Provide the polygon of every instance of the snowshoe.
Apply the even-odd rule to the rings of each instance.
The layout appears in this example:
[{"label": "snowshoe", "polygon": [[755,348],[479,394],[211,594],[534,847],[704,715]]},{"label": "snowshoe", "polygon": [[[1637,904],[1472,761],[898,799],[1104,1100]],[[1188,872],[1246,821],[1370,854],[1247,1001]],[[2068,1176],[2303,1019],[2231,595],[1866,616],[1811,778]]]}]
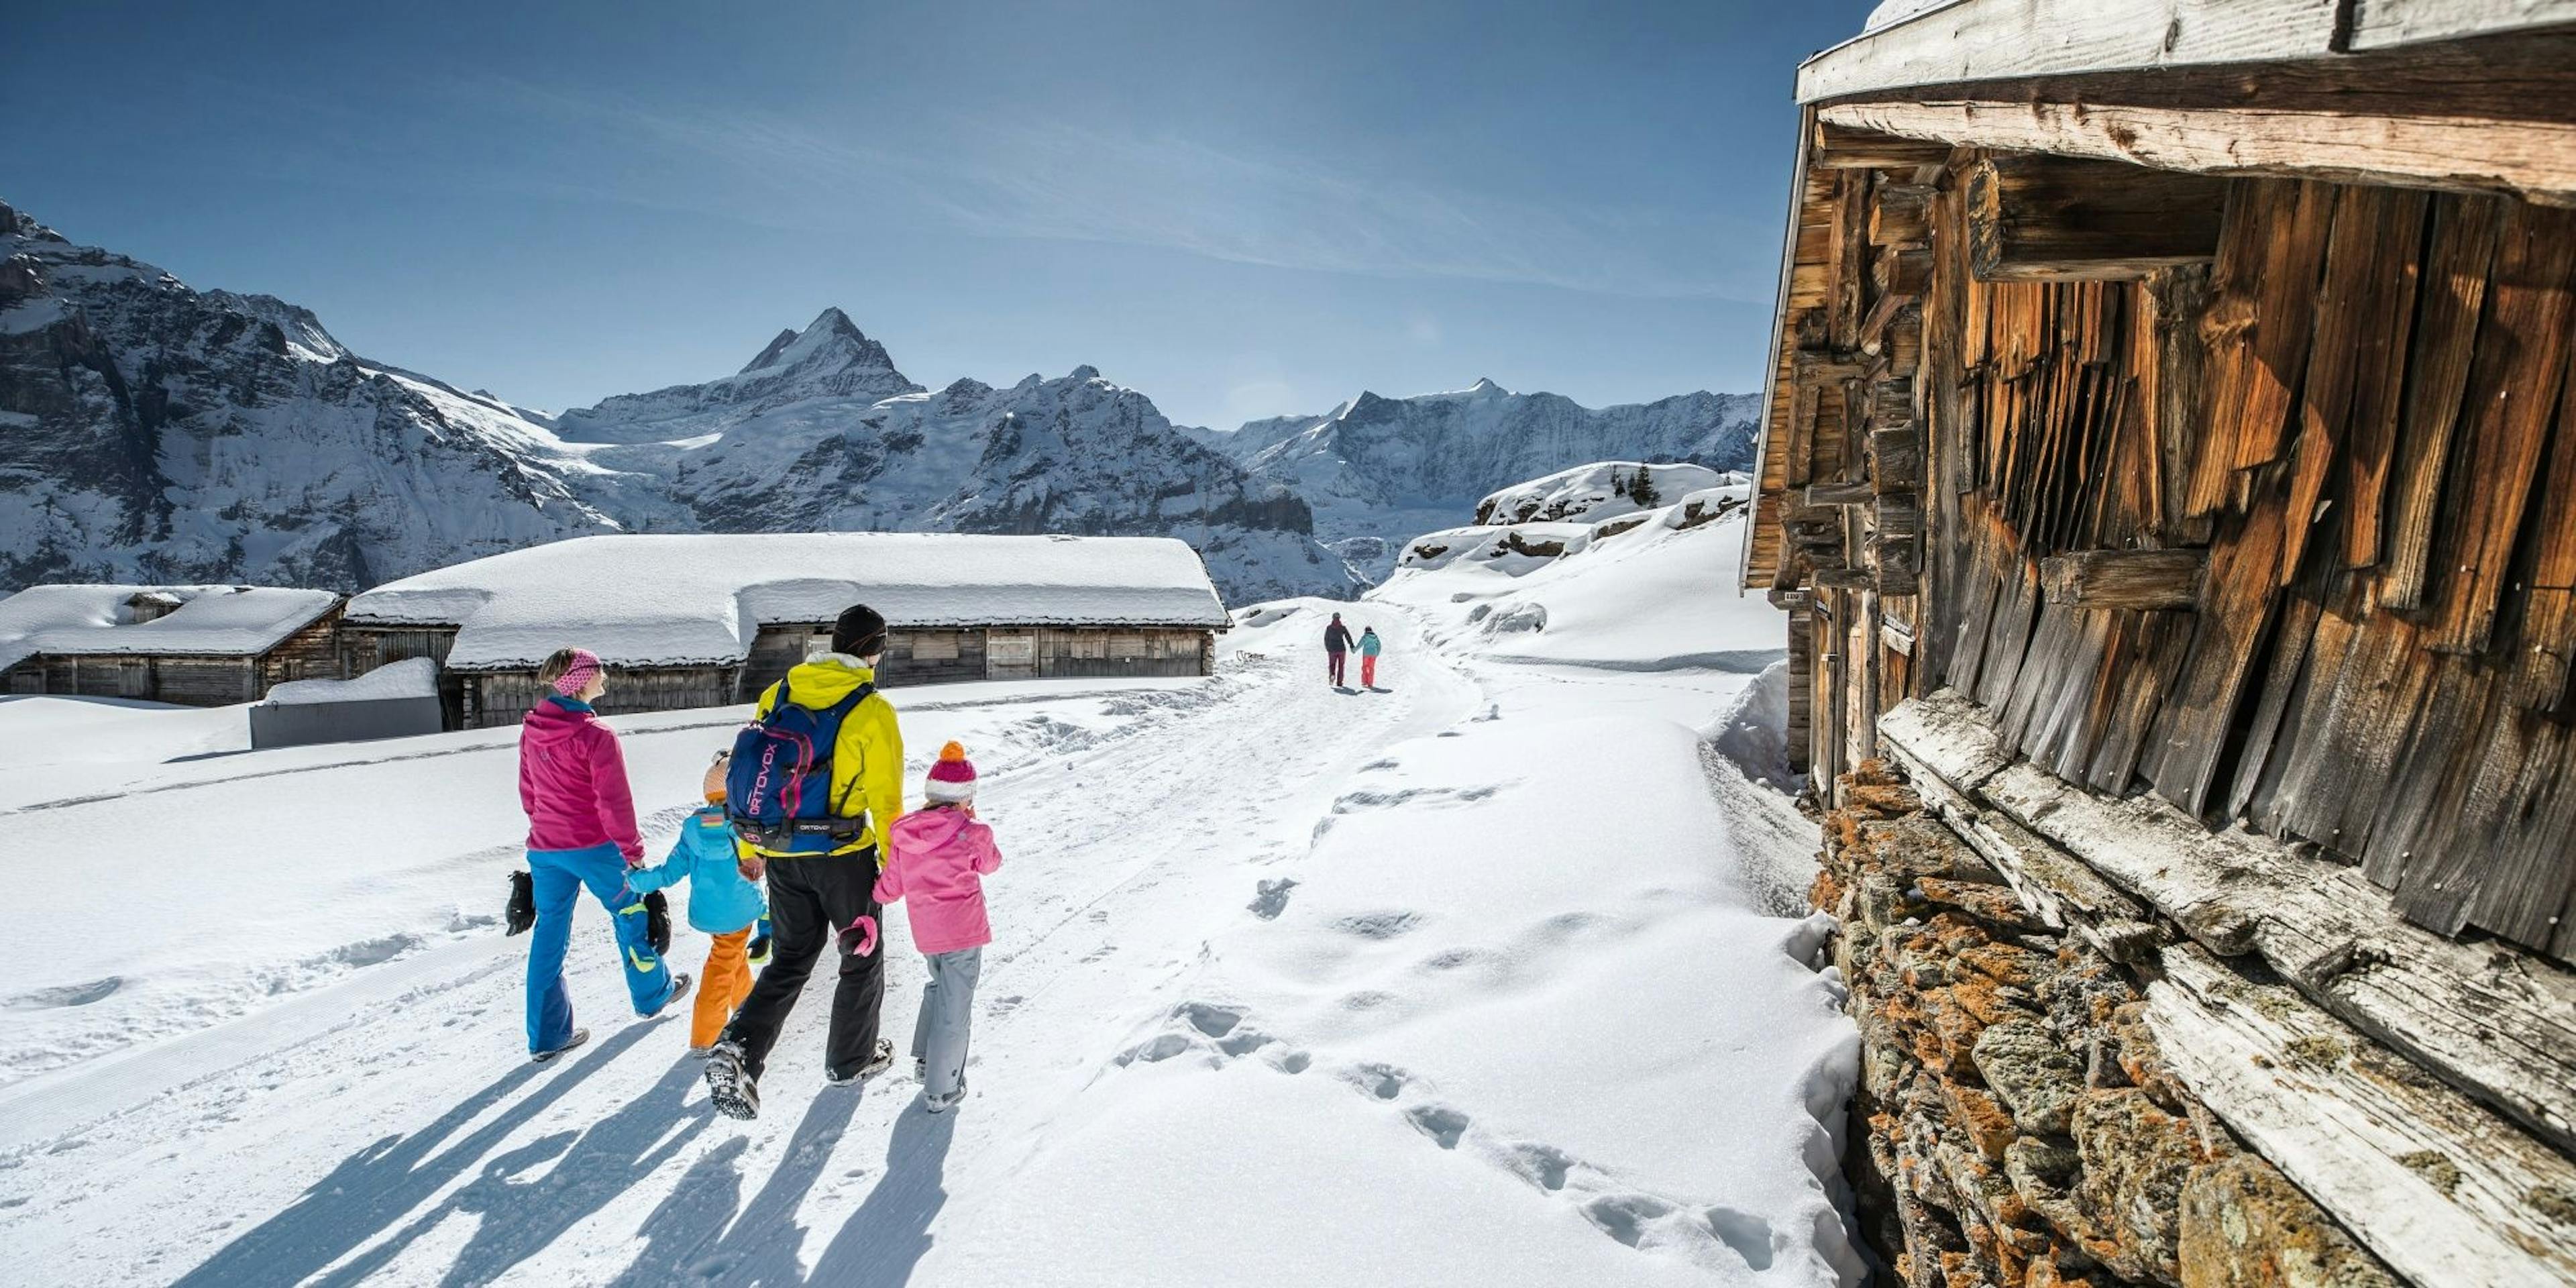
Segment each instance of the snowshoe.
[{"label": "snowshoe", "polygon": [[740,1048],[728,1041],[717,1045],[708,1053],[704,1075],[714,1107],[726,1116],[745,1121],[756,1119],[759,1099],[755,1080],[743,1066]]},{"label": "snowshoe", "polygon": [[685,972],[677,972],[672,975],[671,987],[664,1001],[644,1018],[654,1018],[669,1011],[687,996],[693,984],[693,976]]},{"label": "snowshoe", "polygon": [[577,1028],[563,1043],[553,1048],[531,1053],[531,1061],[537,1063],[546,1063],[565,1053],[586,1043],[590,1035],[586,1028]]},{"label": "snowshoe", "polygon": [[862,1081],[882,1072],[892,1064],[893,1054],[890,1040],[881,1038],[877,1043],[872,1057],[853,1071],[827,1071],[826,1083],[835,1086],[848,1085]]}]

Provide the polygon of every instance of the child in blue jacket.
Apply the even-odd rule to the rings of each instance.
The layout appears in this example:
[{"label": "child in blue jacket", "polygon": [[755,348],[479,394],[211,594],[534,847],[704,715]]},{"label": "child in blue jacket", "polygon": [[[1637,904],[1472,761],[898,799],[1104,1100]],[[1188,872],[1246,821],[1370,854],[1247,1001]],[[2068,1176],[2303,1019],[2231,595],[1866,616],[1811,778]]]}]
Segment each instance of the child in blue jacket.
[{"label": "child in blue jacket", "polygon": [[[745,878],[738,867],[733,832],[724,810],[728,753],[719,753],[702,782],[707,805],[691,814],[683,823],[675,846],[660,864],[630,869],[626,881],[637,896],[687,880],[692,884],[687,916],[692,927],[712,937],[693,1017],[689,1053],[704,1057],[753,986],[752,960],[767,957],[766,905],[762,887]],[[760,932],[757,952],[745,952],[756,931]]]}]

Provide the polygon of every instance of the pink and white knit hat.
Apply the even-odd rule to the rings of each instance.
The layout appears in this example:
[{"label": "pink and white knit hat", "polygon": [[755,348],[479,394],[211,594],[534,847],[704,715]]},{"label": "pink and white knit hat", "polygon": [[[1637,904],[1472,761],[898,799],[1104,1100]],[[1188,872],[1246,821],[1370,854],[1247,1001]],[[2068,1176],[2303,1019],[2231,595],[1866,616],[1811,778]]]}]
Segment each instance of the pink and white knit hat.
[{"label": "pink and white knit hat", "polygon": [[925,788],[926,799],[934,803],[953,803],[972,800],[976,787],[976,771],[966,757],[961,744],[953,740],[944,744],[937,761],[928,772]]},{"label": "pink and white knit hat", "polygon": [[555,693],[568,698],[575,698],[591,683],[601,670],[601,659],[588,649],[573,649],[573,659],[564,673],[555,680],[552,687]]}]

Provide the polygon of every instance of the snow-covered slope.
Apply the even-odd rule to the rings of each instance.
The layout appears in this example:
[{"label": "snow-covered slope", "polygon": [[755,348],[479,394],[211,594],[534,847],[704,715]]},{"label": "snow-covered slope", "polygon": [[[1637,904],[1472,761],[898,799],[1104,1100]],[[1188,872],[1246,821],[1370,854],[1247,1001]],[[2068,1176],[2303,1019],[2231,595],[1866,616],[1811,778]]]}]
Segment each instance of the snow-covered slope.
[{"label": "snow-covered slope", "polygon": [[1617,460],[1693,463],[1718,470],[1748,466],[1760,411],[1755,396],[1695,393],[1639,404],[1590,409],[1551,393],[1516,394],[1482,378],[1465,390],[1396,399],[1365,392],[1321,417],[1264,419],[1210,439],[1246,463],[1256,476],[1293,488],[1313,509],[1316,534],[1376,579],[1391,571],[1399,543],[1416,533],[1463,522],[1486,494],[1585,461]]},{"label": "snow-covered slope", "polygon": [[1658,507],[1686,495],[1727,484],[1742,485],[1746,477],[1689,464],[1654,464],[1631,461],[1608,461],[1579,466],[1493,492],[1478,504],[1474,520],[1479,524],[1514,523],[1576,519],[1599,521]]},{"label": "snow-covered slope", "polygon": [[[0,1283],[261,1284],[1408,1285],[1597,1284],[1850,1288],[1864,1277],[1835,1170],[1858,1050],[1815,924],[1783,912],[1813,875],[1814,826],[1735,762],[1747,727],[1778,725],[1777,670],[1693,659],[1705,641],[1778,640],[1779,613],[1719,585],[1740,518],[1646,524],[1514,576],[1472,558],[1412,569],[1359,603],[1301,598],[1242,609],[1209,680],[944,686],[896,693],[916,777],[942,739],[962,738],[982,770],[979,811],[1001,840],[965,1103],[930,1116],[905,1065],[860,1088],[822,1085],[823,985],[805,996],[769,1065],[756,1122],[713,1114],[678,1018],[631,1019],[603,912],[576,912],[569,989],[592,1042],[555,1064],[528,1064],[521,1025],[523,944],[495,924],[523,834],[510,729],[151,764],[222,734],[200,712],[116,711],[113,742],[67,728],[82,706],[0,700],[0,748],[126,760],[23,768],[0,778],[16,916],[37,943],[0,990]],[[612,719],[658,853],[741,708]],[[94,883],[50,879],[62,853],[182,827],[187,846],[142,848],[119,872],[143,897],[100,917]],[[1327,687],[1319,635],[1337,608],[1387,641],[1374,692]],[[1546,660],[1521,661],[1470,623],[1479,607],[1514,595],[1550,605]],[[885,1025],[900,1044],[925,978],[902,908],[888,913]],[[679,907],[672,960],[694,970],[706,947]],[[363,837],[318,861],[295,835]],[[1676,599],[1671,618],[1621,613]]]}]

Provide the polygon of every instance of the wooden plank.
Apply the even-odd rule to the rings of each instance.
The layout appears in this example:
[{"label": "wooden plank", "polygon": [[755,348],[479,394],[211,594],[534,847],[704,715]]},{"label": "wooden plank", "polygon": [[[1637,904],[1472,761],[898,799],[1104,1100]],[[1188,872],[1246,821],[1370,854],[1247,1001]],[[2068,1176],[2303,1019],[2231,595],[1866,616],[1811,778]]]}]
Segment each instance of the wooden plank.
[{"label": "wooden plank", "polygon": [[1992,775],[1975,795],[2084,862],[2096,872],[2174,921],[2190,937],[2221,957],[2255,952],[2311,1000],[2520,1123],[2563,1151],[2576,1143],[2576,976],[2492,944],[2458,944],[2397,917],[2386,900],[2354,871],[2299,858],[2268,839],[2242,832],[2214,833],[2155,797],[2140,796],[2114,801],[2092,796],[2027,765],[2010,765]]},{"label": "wooden plank", "polygon": [[2321,274],[2336,204],[2336,189],[2328,184],[2308,182],[2294,185],[2262,183],[2248,185],[2270,200],[2256,202],[2253,226],[2242,231],[2263,240],[2259,276],[2250,284],[2253,310],[2247,363],[2240,367],[2232,400],[2215,405],[2212,417],[2235,433],[2234,468],[2241,470],[2284,457],[2288,446],[2289,416],[2312,347]]},{"label": "wooden plank", "polygon": [[2222,755],[2227,751],[2246,680],[2259,649],[2269,638],[2274,625],[2277,595],[2270,575],[2279,557],[2283,511],[2277,504],[2264,504],[2229,525],[2211,554],[2189,659],[2158,721],[2157,733],[2144,761],[2145,773],[2165,797],[2197,816],[2207,812]]},{"label": "wooden plank", "polygon": [[2576,1165],[2448,1089],[2415,1076],[2413,1069],[2289,990],[2250,982],[2191,945],[2166,949],[2162,977],[2149,985],[2147,1018],[2164,1060],[2196,1096],[2391,1267],[2417,1283],[2492,1288],[2576,1280],[2576,1225],[2553,1220],[2529,1199],[2535,1193],[2576,1193]]},{"label": "wooden plank", "polygon": [[2215,254],[2226,197],[2226,180],[2113,162],[2024,154],[1986,157],[1967,169],[1964,182],[1971,264],[1979,281],[2136,280],[2159,268],[2210,261]]},{"label": "wooden plank", "polygon": [[2202,573],[2208,561],[2208,551],[2200,549],[2085,550],[2049,557],[2041,561],[2041,578],[2048,601],[2087,609],[2188,609],[2197,605]]},{"label": "wooden plank", "polygon": [[2389,607],[2410,610],[2422,607],[2430,577],[2435,515],[2447,480],[2452,441],[2461,413],[2493,256],[2501,230],[2505,202],[2483,198],[2452,198],[2436,201],[2408,367],[2407,388],[2391,478],[2380,601]]},{"label": "wooden plank", "polygon": [[2346,49],[2363,51],[2576,24],[2576,0],[2354,0]]},{"label": "wooden plank", "polygon": [[2380,562],[2390,477],[2402,409],[2406,362],[2422,276],[2424,225],[2431,207],[2428,193],[2391,189],[2355,189],[2380,193],[2386,207],[2381,216],[2380,272],[2373,277],[2370,292],[2355,305],[2363,315],[2353,366],[2357,379],[2346,424],[2342,457],[2343,563],[2346,568],[2364,568]]},{"label": "wooden plank", "polygon": [[2438,524],[2441,578],[2433,647],[2449,652],[2484,652],[2489,645],[2535,471],[2552,422],[2576,324],[2576,212],[2511,203],[2504,220],[2485,317],[2477,337],[2454,468],[2471,485],[2453,490]]},{"label": "wooden plank", "polygon": [[2156,503],[2146,530],[2162,544],[2187,543],[2194,534],[2206,541],[2205,526],[2186,519],[2186,501],[2205,434],[2203,397],[2206,347],[2200,332],[2210,297],[2210,270],[2199,265],[2158,272],[2145,282],[2139,328],[2142,341],[2152,345],[2154,358],[2145,368],[2140,398],[2155,462]]},{"label": "wooden plank", "polygon": [[2285,588],[2295,579],[2313,533],[2325,516],[2321,504],[2330,468],[2340,455],[2359,372],[2360,334],[2370,313],[2367,302],[2374,284],[2383,276],[2383,233],[2390,189],[2348,186],[2332,193],[2333,212],[2325,246],[2321,279],[2316,289],[2311,341],[2302,392],[2295,406],[2282,557],[2274,580]]},{"label": "wooden plank", "polygon": [[1970,0],[1938,8],[1863,35],[1812,57],[1799,68],[1796,97],[1801,104],[1875,91],[2002,78],[2317,57],[2331,52],[2336,34],[2335,7],[2312,0],[2162,0],[2148,4],[2107,4],[2094,0]]},{"label": "wooden plank", "polygon": [[2121,161],[2163,169],[2225,176],[2294,178],[2514,194],[2553,204],[2576,203],[2576,123],[2427,115],[2363,115],[2331,111],[2245,111],[2077,102],[1928,98],[1915,100],[1837,104],[1819,109],[1820,118],[1839,125],[1963,146]]},{"label": "wooden plank", "polygon": [[2554,710],[2570,701],[2570,660],[2576,657],[2576,375],[2562,381],[2561,403],[2544,473],[2534,528],[2537,535],[2531,582],[2510,691],[2512,702],[2528,710]]},{"label": "wooden plank", "polygon": [[1947,143],[1931,142],[1831,124],[1818,120],[1809,127],[1810,148],[1808,165],[1819,170],[1860,169],[1909,169],[1915,166],[1944,164],[1952,151]]}]

